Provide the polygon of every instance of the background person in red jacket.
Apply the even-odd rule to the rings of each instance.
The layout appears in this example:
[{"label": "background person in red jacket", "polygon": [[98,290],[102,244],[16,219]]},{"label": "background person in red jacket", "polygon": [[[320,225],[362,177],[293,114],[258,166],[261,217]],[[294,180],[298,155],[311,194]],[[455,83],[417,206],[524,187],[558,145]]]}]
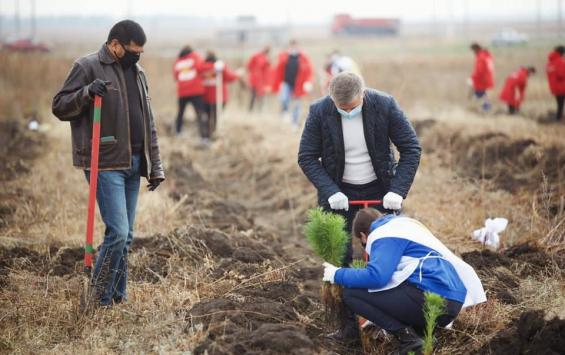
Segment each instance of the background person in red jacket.
[{"label": "background person in red jacket", "polygon": [[559,45],[549,54],[546,68],[546,72],[550,89],[553,95],[555,96],[557,104],[556,120],[561,120],[563,116],[563,110],[565,99],[565,60],[563,56],[565,52],[565,46]]},{"label": "background person in red jacket", "polygon": [[262,110],[264,103],[264,96],[270,89],[270,85],[271,65],[269,57],[270,47],[268,45],[260,51],[254,54],[247,63],[248,79],[252,94],[249,106],[249,111],[253,111],[256,102],[260,110]]},{"label": "background person in red jacket", "polygon": [[193,105],[196,115],[201,137],[204,137],[207,124],[203,116],[203,102],[204,88],[201,75],[203,60],[191,47],[187,45],[181,51],[174,65],[173,70],[174,78],[177,84],[178,106],[178,112],[176,120],[176,133],[180,134],[182,130],[185,107],[189,102]]},{"label": "background person in red jacket", "polygon": [[280,98],[282,105],[283,116],[287,117],[290,110],[292,113],[292,123],[298,128],[301,103],[301,98],[309,93],[313,89],[312,78],[312,67],[310,59],[299,49],[296,40],[291,40],[288,49],[279,55],[278,62],[275,69],[273,91],[280,93]]},{"label": "background person in red jacket", "polygon": [[525,98],[525,91],[529,75],[534,74],[536,71],[534,67],[530,66],[528,67],[522,67],[508,76],[506,79],[505,84],[500,94],[499,98],[508,105],[508,111],[510,115],[517,113],[519,110],[521,105]]},{"label": "background person in red jacket", "polygon": [[483,48],[477,43],[473,43],[470,47],[475,54],[475,61],[474,70],[471,76],[470,81],[474,91],[474,95],[481,103],[481,109],[485,112],[489,111],[491,107],[491,104],[488,99],[487,90],[494,88],[494,64],[493,57],[487,49]]},{"label": "background person in red jacket", "polygon": [[[208,125],[205,134],[203,137],[203,144],[208,145],[210,138],[213,138],[217,124],[217,105],[220,104],[224,107],[228,101],[228,89],[227,84],[239,79],[239,75],[230,69],[225,63],[220,60],[218,60],[214,52],[208,50],[205,61],[202,67],[203,82],[205,90],[204,97],[204,110]],[[217,75],[222,75],[222,103],[218,103],[216,87],[217,81]]]}]

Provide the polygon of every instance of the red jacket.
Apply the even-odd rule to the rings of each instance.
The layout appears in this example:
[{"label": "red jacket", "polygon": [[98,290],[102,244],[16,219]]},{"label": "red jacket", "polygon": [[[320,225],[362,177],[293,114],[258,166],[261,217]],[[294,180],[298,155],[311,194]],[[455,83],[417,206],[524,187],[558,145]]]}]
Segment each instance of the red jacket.
[{"label": "red jacket", "polygon": [[546,72],[550,89],[553,95],[565,95],[565,59],[557,51],[552,51],[548,57],[548,61],[546,67]]},{"label": "red jacket", "polygon": [[504,102],[513,107],[518,108],[520,107],[525,97],[525,89],[527,84],[528,76],[528,69],[524,68],[521,68],[507,77],[505,84],[500,94],[499,98]]},{"label": "red jacket", "polygon": [[492,56],[488,50],[483,49],[476,54],[474,71],[471,77],[475,91],[485,91],[494,87],[494,64]]},{"label": "red jacket", "polygon": [[[216,73],[214,67],[215,62],[204,62],[202,67],[203,83],[205,89],[204,96],[204,102],[210,104],[217,104],[216,89]],[[232,82],[238,79],[238,75],[231,70],[225,63],[222,72],[222,93],[223,103],[226,103],[228,100],[228,88],[227,84]]]},{"label": "red jacket", "polygon": [[173,67],[173,72],[174,78],[177,83],[177,95],[180,97],[199,96],[204,94],[204,86],[203,86],[201,74],[203,62],[201,57],[194,51],[178,59],[177,59]]},{"label": "red jacket", "polygon": [[[299,65],[293,93],[293,97],[302,97],[308,93],[304,90],[304,83],[308,82],[312,83],[312,68],[310,60],[303,52],[299,52]],[[278,92],[284,79],[285,68],[288,60],[289,54],[285,51],[279,55],[278,62],[274,72],[273,85],[273,92]]]},{"label": "red jacket", "polygon": [[250,59],[247,64],[247,68],[249,75],[249,86],[256,91],[257,96],[263,96],[270,83],[271,64],[268,55],[262,51],[253,55]]}]

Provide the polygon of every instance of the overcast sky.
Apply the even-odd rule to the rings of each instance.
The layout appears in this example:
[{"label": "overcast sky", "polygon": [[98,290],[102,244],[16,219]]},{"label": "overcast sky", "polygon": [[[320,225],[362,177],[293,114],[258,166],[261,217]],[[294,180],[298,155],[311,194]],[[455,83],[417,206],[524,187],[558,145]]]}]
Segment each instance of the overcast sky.
[{"label": "overcast sky", "polygon": [[[435,17],[439,19],[451,18],[462,20],[466,11],[468,21],[479,21],[486,18],[493,19],[510,19],[515,18],[536,20],[538,5],[540,5],[542,18],[546,20],[556,20],[559,0],[347,0],[203,0],[92,0],[88,1],[74,0],[35,0],[37,16],[54,16],[73,15],[86,16],[107,15],[117,19],[129,16],[168,15],[195,16],[225,18],[246,14],[255,15],[261,23],[283,23],[289,21],[293,23],[313,23],[328,22],[335,13],[349,13],[357,17],[397,17],[407,21],[430,21]],[[22,17],[29,17],[31,0],[0,0],[0,13],[4,16],[13,16],[18,2]]]}]

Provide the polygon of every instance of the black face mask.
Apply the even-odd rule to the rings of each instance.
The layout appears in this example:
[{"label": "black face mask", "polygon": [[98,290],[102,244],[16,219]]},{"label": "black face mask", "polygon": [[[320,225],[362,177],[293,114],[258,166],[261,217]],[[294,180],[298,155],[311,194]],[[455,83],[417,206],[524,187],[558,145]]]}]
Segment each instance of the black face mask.
[{"label": "black face mask", "polygon": [[122,68],[127,69],[134,65],[138,62],[140,58],[140,54],[128,50],[122,45],[123,48],[125,52],[123,57],[119,58],[119,63],[121,64]]}]

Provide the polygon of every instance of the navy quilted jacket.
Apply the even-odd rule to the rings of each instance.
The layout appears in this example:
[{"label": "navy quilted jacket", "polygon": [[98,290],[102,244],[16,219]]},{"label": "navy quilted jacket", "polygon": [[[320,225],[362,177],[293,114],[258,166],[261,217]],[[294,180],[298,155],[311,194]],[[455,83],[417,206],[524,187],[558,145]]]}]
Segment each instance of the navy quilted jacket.
[{"label": "navy quilted jacket", "polygon": [[[392,96],[373,89],[365,89],[362,111],[365,139],[374,170],[386,191],[392,191],[406,198],[419,164],[421,152],[421,148],[415,132],[410,123]],[[301,138],[298,156],[298,163],[305,174],[318,190],[319,205],[327,205],[327,199],[335,193],[340,191],[340,185],[343,176],[345,163],[345,154],[341,118],[331,98],[327,96],[314,102],[311,106]],[[400,154],[400,158],[397,164],[390,143],[395,145]]]}]

